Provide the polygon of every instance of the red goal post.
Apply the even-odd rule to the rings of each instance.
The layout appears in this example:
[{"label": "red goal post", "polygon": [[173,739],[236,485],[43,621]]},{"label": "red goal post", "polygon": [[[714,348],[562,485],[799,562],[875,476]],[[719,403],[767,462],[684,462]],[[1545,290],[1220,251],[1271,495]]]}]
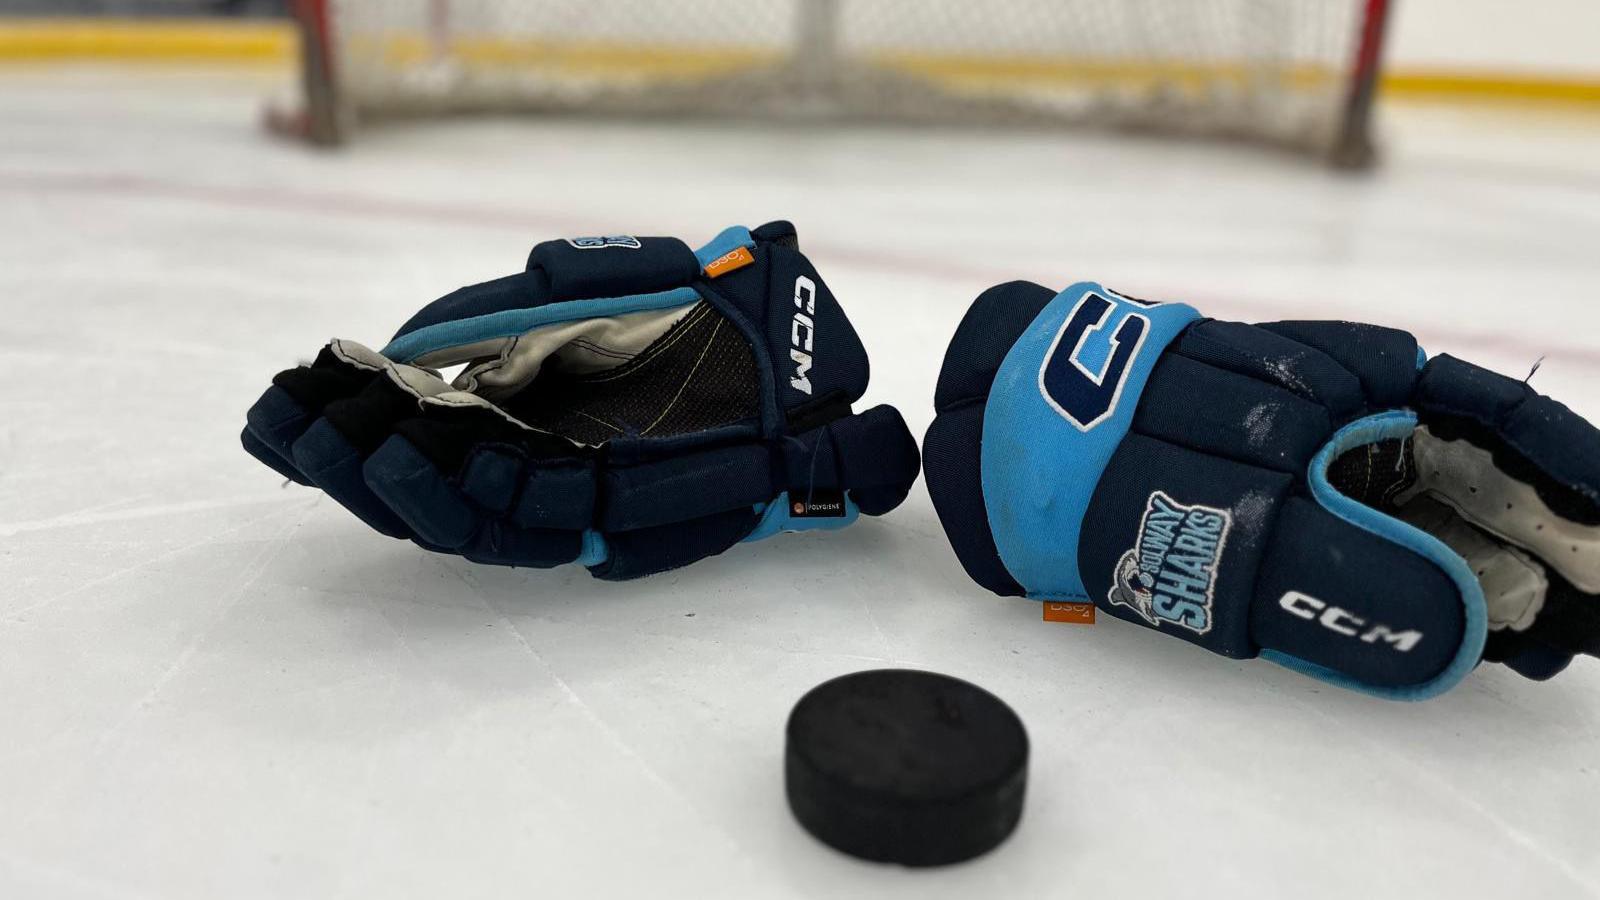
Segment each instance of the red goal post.
[{"label": "red goal post", "polygon": [[323,144],[340,144],[369,122],[467,112],[609,112],[638,115],[723,115],[962,122],[1062,123],[1161,133],[1232,137],[1292,147],[1353,168],[1373,160],[1371,124],[1390,0],[1000,0],[962,4],[930,0],[522,0],[292,0],[292,10],[302,38],[303,107],[271,118],[275,127]]}]

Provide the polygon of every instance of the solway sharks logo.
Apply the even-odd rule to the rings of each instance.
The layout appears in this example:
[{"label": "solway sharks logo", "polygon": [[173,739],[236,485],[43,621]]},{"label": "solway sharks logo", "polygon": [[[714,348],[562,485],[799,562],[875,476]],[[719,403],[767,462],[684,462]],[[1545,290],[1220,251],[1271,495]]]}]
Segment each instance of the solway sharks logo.
[{"label": "solway sharks logo", "polygon": [[1226,510],[1199,505],[1183,505],[1159,490],[1149,496],[1136,545],[1119,559],[1108,596],[1110,603],[1130,608],[1154,628],[1166,622],[1204,635],[1212,627],[1212,605],[1218,566],[1231,525],[1231,514]]}]

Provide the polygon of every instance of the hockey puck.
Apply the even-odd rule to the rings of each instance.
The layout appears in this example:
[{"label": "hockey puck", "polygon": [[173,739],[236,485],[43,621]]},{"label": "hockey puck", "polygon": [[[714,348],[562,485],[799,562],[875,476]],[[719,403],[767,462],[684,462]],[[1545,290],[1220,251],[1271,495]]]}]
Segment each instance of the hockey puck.
[{"label": "hockey puck", "polygon": [[821,684],[802,697],[788,718],[784,781],[789,804],[798,821],[820,841],[857,858],[915,866],[943,865],[970,859],[998,846],[1015,828],[1022,814],[1029,740],[1020,719],[1003,701],[973,684],[937,673],[909,670],[875,670],[846,675]]}]

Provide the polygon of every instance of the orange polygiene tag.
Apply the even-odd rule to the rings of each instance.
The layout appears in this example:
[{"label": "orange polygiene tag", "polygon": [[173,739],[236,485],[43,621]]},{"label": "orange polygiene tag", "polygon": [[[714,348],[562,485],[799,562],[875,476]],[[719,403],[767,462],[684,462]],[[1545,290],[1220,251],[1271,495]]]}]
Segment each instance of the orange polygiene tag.
[{"label": "orange polygiene tag", "polygon": [[1095,624],[1096,606],[1090,602],[1061,602],[1047,601],[1042,603],[1043,609],[1043,620],[1047,622],[1059,622],[1073,624]]},{"label": "orange polygiene tag", "polygon": [[716,259],[704,267],[706,276],[713,279],[751,264],[755,261],[750,251],[744,247],[738,247]]}]

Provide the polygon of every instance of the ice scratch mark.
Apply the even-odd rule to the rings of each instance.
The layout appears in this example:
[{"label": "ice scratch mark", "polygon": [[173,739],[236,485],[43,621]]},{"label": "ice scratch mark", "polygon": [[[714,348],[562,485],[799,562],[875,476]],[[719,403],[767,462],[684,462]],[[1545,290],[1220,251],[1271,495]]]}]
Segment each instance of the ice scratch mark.
[{"label": "ice scratch mark", "polygon": [[140,900],[157,896],[132,887],[124,881],[109,882],[22,856],[5,849],[0,849],[0,868],[8,869],[13,873],[20,873],[33,880],[37,887],[47,882],[66,894],[104,898],[108,900]]},{"label": "ice scratch mark", "polygon": [[486,600],[489,609],[505,626],[528,655],[544,672],[565,698],[580,714],[597,728],[615,750],[634,762],[645,776],[692,811],[724,840],[726,844],[746,865],[750,865],[751,857],[737,837],[706,815],[693,799],[680,790],[631,745],[597,713],[580,696],[537,651],[514,621],[494,602]]},{"label": "ice scratch mark", "polygon": [[255,504],[284,503],[303,500],[305,495],[277,494],[269,495],[253,494],[244,496],[173,503],[111,511],[111,507],[119,506],[120,502],[93,507],[89,509],[44,519],[18,522],[0,522],[0,538],[30,532],[175,515],[193,512],[240,507]]},{"label": "ice scratch mark", "polygon": [[[1571,861],[1558,856],[1538,840],[1513,824],[1470,794],[1467,788],[1442,776],[1436,764],[1421,762],[1398,751],[1392,742],[1376,740],[1351,729],[1353,734],[1369,746],[1372,752],[1367,758],[1385,757],[1393,763],[1405,767],[1415,781],[1426,782],[1435,790],[1454,799],[1487,822],[1512,843],[1545,863],[1588,893],[1600,895],[1600,884],[1590,878]],[[1342,725],[1338,717],[1317,702],[1317,695],[1311,694],[1309,702],[1303,698],[1295,700],[1298,705],[1338,725]]]},{"label": "ice scratch mark", "polygon": [[290,537],[302,524],[309,505],[266,546],[256,553],[242,571],[243,579],[226,597],[222,602],[213,607],[208,618],[155,681],[146,693],[131,705],[124,715],[102,733],[91,751],[91,755],[97,756],[134,721],[152,707],[161,694],[188,666],[207,639],[261,577],[287,545]]},{"label": "ice scratch mark", "polygon": [[[257,518],[228,529],[208,535],[165,552],[122,568],[37,601],[29,605],[5,614],[4,620],[15,622],[30,613],[97,586],[102,585],[129,574],[152,566],[203,545],[215,542],[250,527],[261,524],[262,519]],[[315,498],[310,498],[301,508],[308,510],[315,505]],[[268,518],[282,514],[285,510],[279,510],[269,514]]]},{"label": "ice scratch mark", "polygon": [[[189,642],[147,692],[130,706],[123,716],[93,739],[86,759],[80,768],[80,773],[86,773],[97,764],[92,761],[105,751],[108,744],[153,703],[160,693],[187,665],[203,641],[253,584],[266,570],[270,563],[287,544],[289,536],[299,527],[310,505],[301,510],[302,514],[272,542],[257,553],[245,568],[246,580],[214,610],[213,614],[194,639]],[[23,816],[22,827],[28,829],[44,810],[56,802],[56,798],[47,796]]]},{"label": "ice scratch mark", "polygon": [[895,661],[895,655],[891,644],[886,634],[880,626],[865,595],[858,595],[858,601],[883,650],[884,657],[891,661]]}]

